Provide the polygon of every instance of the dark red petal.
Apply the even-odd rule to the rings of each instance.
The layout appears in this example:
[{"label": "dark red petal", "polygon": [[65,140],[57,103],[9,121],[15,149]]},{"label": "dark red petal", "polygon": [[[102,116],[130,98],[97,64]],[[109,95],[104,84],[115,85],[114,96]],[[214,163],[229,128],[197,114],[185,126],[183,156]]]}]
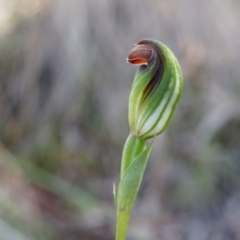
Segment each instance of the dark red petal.
[{"label": "dark red petal", "polygon": [[137,44],[130,52],[128,56],[127,61],[135,65],[147,65],[152,56],[153,50],[152,46],[148,44]]}]

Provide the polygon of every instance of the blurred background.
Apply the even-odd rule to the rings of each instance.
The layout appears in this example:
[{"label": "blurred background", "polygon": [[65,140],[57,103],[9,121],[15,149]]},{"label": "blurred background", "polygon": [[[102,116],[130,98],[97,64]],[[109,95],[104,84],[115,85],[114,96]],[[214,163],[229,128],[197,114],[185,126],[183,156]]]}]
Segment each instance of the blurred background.
[{"label": "blurred background", "polygon": [[0,0],[0,240],[113,240],[115,229],[115,212],[112,193],[113,182],[118,183],[122,148],[129,132],[127,117],[128,96],[136,68],[127,64],[125,59],[135,43],[144,38],[158,39],[168,45],[176,55],[182,68],[185,81],[183,97],[168,129],[157,138],[130,221],[129,240],[240,240],[240,234],[240,2],[236,0],[217,1],[177,0],[159,1],[129,0],[34,0]]}]

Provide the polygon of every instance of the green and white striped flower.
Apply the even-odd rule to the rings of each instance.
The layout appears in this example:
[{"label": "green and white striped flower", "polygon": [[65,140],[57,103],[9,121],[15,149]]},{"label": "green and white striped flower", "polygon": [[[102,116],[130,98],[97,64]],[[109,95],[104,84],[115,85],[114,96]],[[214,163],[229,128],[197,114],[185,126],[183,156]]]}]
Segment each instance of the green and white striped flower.
[{"label": "green and white striped flower", "polygon": [[179,64],[176,58],[169,48],[157,41],[148,39],[138,42],[129,54],[127,61],[135,65],[140,65],[134,79],[130,94],[129,105],[129,123],[132,135],[136,136],[143,139],[147,139],[155,136],[163,132],[168,125],[176,108],[182,94],[183,82],[182,72]]}]

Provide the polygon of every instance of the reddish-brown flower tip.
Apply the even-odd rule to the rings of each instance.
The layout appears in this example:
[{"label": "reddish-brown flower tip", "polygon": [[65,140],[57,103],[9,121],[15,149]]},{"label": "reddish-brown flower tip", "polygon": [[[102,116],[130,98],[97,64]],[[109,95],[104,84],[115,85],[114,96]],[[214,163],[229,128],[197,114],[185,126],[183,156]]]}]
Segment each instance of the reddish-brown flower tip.
[{"label": "reddish-brown flower tip", "polygon": [[136,45],[130,52],[128,56],[127,61],[131,63],[131,64],[138,65],[148,65],[148,63],[152,56],[153,48],[148,44],[136,44]]}]

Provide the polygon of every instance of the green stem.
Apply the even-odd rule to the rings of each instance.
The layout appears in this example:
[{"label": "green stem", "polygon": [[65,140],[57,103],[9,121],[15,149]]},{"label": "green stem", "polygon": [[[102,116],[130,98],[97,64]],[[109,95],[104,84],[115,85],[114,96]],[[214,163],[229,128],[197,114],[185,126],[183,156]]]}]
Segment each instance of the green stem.
[{"label": "green stem", "polygon": [[134,202],[141,183],[145,168],[152,148],[152,144],[148,147],[146,147],[146,141],[139,138],[130,134],[124,146],[123,154],[122,158],[121,167],[121,177],[117,193],[114,197],[115,199],[117,210],[116,236],[116,240],[125,240],[127,234],[128,224]]},{"label": "green stem", "polygon": [[117,212],[117,217],[116,234],[116,240],[125,240],[126,238],[128,226],[129,219],[130,217],[130,213],[127,211],[122,211],[118,209]]},{"label": "green stem", "polygon": [[[127,139],[124,146],[123,151],[121,163],[121,174],[120,179],[122,179],[124,174],[131,163],[142,151],[146,148],[145,141],[137,137],[130,134]],[[117,207],[117,215],[116,236],[116,240],[125,240],[127,232],[128,224],[130,216],[130,212],[129,211],[121,210]]]}]

